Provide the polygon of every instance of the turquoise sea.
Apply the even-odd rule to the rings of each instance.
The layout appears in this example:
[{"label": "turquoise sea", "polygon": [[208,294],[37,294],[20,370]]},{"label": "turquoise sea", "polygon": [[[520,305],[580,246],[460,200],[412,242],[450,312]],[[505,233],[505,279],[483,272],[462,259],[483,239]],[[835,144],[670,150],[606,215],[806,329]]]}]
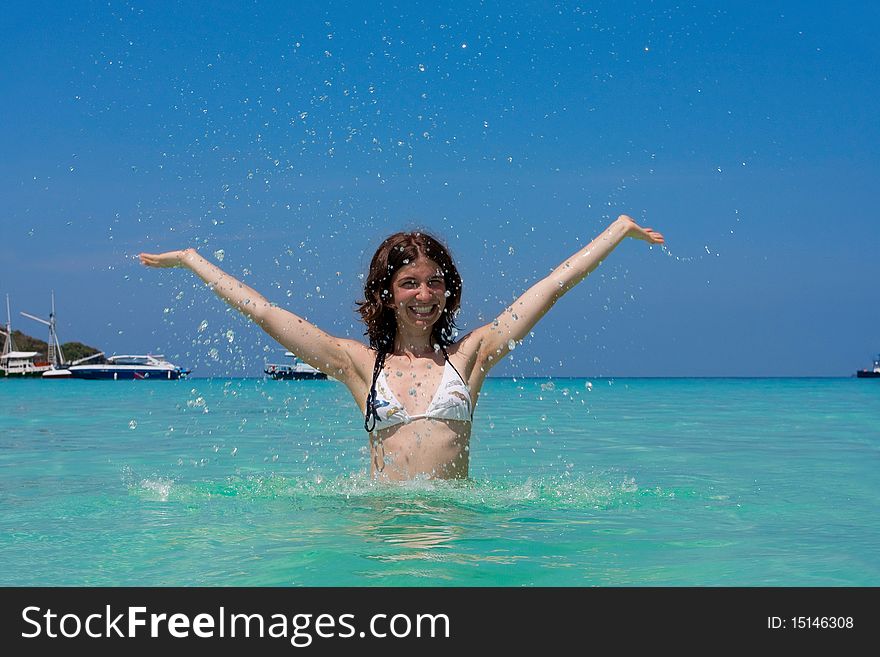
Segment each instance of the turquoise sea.
[{"label": "turquoise sea", "polygon": [[370,481],[363,423],[343,386],[335,382],[280,382],[251,379],[203,379],[145,382],[0,380],[0,585],[173,586],[867,586],[880,586],[878,502],[880,495],[880,380],[831,379],[489,379],[481,396],[473,430],[470,481],[382,484]]}]

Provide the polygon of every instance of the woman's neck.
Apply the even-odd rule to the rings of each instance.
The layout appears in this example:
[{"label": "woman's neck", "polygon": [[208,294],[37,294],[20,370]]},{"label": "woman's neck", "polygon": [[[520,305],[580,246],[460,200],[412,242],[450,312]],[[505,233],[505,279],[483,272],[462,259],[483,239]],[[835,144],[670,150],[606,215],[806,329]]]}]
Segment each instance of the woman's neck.
[{"label": "woman's neck", "polygon": [[426,335],[410,336],[402,336],[399,333],[395,339],[394,348],[394,355],[424,356],[435,352],[434,346],[431,342],[431,338],[430,334]]}]

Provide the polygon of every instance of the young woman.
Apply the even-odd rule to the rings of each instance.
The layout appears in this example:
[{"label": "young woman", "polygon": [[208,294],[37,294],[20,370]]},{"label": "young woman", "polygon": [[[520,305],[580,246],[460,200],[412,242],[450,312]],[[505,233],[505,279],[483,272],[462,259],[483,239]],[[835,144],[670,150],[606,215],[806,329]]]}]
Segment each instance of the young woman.
[{"label": "young woman", "polygon": [[447,249],[436,239],[423,232],[397,233],[385,239],[373,256],[359,311],[366,324],[369,347],[358,341],[331,336],[295,314],[271,304],[264,297],[201,257],[194,249],[138,256],[143,264],[153,267],[185,267],[197,274],[221,298],[249,318],[299,358],[346,384],[365,417],[365,428],[370,435],[372,477],[399,481],[420,476],[432,478],[467,478],[469,465],[469,445],[473,414],[481,388],[489,371],[508,353],[516,341],[522,340],[559,298],[587,276],[628,236],[661,245],[665,238],[653,229],[639,227],[632,218],[622,214],[604,232],[524,293],[494,320],[457,340],[453,338],[454,321],[461,302],[461,278]]}]

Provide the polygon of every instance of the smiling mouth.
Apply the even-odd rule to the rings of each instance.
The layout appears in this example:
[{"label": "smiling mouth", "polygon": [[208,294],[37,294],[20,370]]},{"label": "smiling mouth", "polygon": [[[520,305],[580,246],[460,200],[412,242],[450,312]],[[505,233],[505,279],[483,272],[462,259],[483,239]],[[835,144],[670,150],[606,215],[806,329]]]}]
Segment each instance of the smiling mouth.
[{"label": "smiling mouth", "polygon": [[422,319],[427,318],[434,314],[438,306],[435,303],[434,305],[414,306],[408,307],[409,312],[418,318]]}]

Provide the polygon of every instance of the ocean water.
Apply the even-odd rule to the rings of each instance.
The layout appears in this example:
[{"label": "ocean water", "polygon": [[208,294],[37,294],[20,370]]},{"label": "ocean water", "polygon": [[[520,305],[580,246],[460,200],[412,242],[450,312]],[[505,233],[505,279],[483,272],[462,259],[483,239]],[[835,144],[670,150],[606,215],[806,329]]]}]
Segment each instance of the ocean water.
[{"label": "ocean water", "polygon": [[391,484],[370,481],[363,423],[343,386],[335,382],[282,382],[247,379],[142,382],[0,380],[0,585],[170,586],[876,586],[880,585],[878,502],[880,495],[880,380],[833,379],[489,379],[480,398],[472,438],[470,480],[457,482],[425,481]]}]

